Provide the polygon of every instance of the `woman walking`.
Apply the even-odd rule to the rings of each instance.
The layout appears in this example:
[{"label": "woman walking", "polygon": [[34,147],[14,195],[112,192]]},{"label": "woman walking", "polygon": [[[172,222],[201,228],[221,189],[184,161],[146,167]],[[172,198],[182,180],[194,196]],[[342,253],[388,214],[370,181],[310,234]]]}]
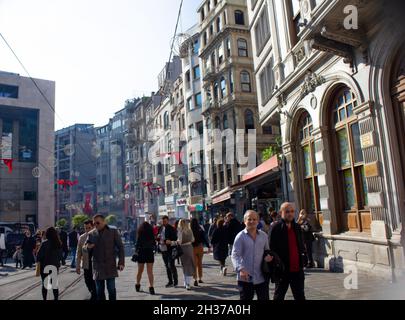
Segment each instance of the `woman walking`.
[{"label": "woman walking", "polygon": [[193,252],[193,248],[192,244],[195,240],[189,222],[183,219],[179,221],[178,230],[178,237],[177,244],[181,246],[183,253],[184,254],[180,257],[182,264],[184,276],[184,285],[187,290],[191,290],[191,282],[195,272],[195,265]]},{"label": "woman walking", "polygon": [[146,264],[147,268],[147,272],[149,281],[149,291],[151,295],[155,295],[154,284],[154,278],[153,271],[154,259],[155,241],[155,237],[152,226],[148,222],[144,222],[139,228],[137,232],[138,236],[136,244],[136,251],[138,254],[138,270],[135,289],[136,288],[136,292],[140,292],[142,275]]},{"label": "woman walking", "polygon": [[23,269],[27,268],[32,268],[33,264],[35,261],[34,255],[34,251],[36,246],[36,242],[34,237],[32,237],[31,232],[28,230],[25,231],[25,236],[21,247],[23,252]]},{"label": "woman walking", "polygon": [[194,275],[194,286],[198,286],[198,285],[203,283],[202,276],[203,278],[203,264],[204,248],[204,244],[209,248],[210,246],[206,238],[205,232],[198,222],[196,218],[191,219],[191,229],[193,233],[194,238],[194,242],[192,243],[194,260],[196,269]]},{"label": "woman walking", "polygon": [[314,263],[312,251],[312,244],[315,239],[315,238],[312,232],[312,228],[308,218],[308,214],[305,210],[301,210],[297,223],[300,225],[303,235],[304,242],[305,242],[307,262],[305,267],[308,268],[314,268],[315,264]]},{"label": "woman walking", "polygon": [[221,269],[221,274],[226,277],[227,272],[227,268],[225,264],[226,260],[228,256],[228,233],[227,228],[224,226],[225,222],[223,218],[217,220],[217,227],[214,232],[212,238],[211,243],[213,246],[213,252],[215,260],[219,261]]},{"label": "woman walking", "polygon": [[[59,270],[62,258],[62,243],[57,232],[55,228],[51,227],[46,230],[45,237],[47,239],[43,241],[38,252],[37,259],[40,269],[40,274],[42,281],[42,294],[43,300],[47,300],[47,295],[48,291],[47,287],[49,283],[45,284],[45,279],[50,275],[44,273],[44,268],[50,266],[54,266],[59,273]],[[54,296],[54,300],[58,300],[59,296],[59,291],[57,287],[55,288],[55,283],[51,282]]]}]

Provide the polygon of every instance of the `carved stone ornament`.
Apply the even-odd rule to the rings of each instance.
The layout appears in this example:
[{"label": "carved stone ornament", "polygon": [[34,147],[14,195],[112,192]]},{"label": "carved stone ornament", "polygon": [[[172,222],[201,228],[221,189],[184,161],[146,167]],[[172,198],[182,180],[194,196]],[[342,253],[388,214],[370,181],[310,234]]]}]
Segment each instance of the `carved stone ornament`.
[{"label": "carved stone ornament", "polygon": [[294,52],[294,56],[295,58],[296,64],[298,64],[302,61],[304,60],[305,56],[305,49],[306,48],[302,47],[300,49]]},{"label": "carved stone ornament", "polygon": [[306,76],[305,77],[304,83],[301,88],[301,91],[300,96],[302,100],[305,97],[309,94],[315,91],[317,87],[325,83],[326,79],[323,77],[312,72],[308,72]]}]

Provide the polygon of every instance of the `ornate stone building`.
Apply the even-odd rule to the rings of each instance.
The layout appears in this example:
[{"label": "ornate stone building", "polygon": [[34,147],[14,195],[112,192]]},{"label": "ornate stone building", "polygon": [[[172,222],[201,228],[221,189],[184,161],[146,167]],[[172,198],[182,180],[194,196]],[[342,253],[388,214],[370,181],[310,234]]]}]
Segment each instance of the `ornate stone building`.
[{"label": "ornate stone building", "polygon": [[248,1],[248,9],[251,20],[250,27],[254,41],[255,65],[259,91],[260,123],[264,125],[280,121],[284,155],[287,160],[286,168],[289,178],[289,197],[300,208],[306,208],[312,215],[314,227],[319,231],[315,250],[318,264],[327,268],[338,270],[353,264],[381,275],[394,276],[404,271],[404,238],[402,226],[405,216],[405,190],[404,185],[405,151],[404,132],[405,52],[404,21],[400,14],[404,12],[403,1],[388,1],[382,6],[381,1],[327,1],[293,0],[283,1]]},{"label": "ornate stone building", "polygon": [[[256,148],[248,154],[247,136],[245,136],[242,147],[246,156],[253,156],[255,160],[254,167],[261,162],[261,152],[275,142],[271,128],[266,127],[262,128],[259,123],[259,116],[257,104],[257,92],[253,66],[253,54],[249,29],[246,1],[240,0],[224,0],[220,1],[208,0],[203,2],[198,9],[200,20],[200,32],[201,42],[199,55],[201,60],[203,87],[202,94],[204,102],[202,108],[205,130],[210,133],[214,128],[223,132],[231,130],[235,138],[237,129],[243,130],[246,134],[251,130],[256,129]],[[236,159],[232,164],[228,159],[222,158],[222,162],[214,160],[216,144],[211,134],[208,134],[204,144],[205,159],[209,166],[207,191],[210,196],[215,212],[223,207],[232,208],[240,217],[248,206],[245,198],[238,199],[234,198],[231,186],[240,182],[241,176],[249,170],[243,165],[239,165]],[[228,148],[233,148],[238,144],[234,141],[223,139],[222,148],[223,154],[232,153]]]}]

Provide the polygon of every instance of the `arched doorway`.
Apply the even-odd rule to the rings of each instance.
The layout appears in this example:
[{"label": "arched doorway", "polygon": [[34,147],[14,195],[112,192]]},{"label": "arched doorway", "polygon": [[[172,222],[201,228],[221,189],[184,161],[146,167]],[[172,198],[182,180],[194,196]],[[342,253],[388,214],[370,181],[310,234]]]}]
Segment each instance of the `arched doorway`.
[{"label": "arched doorway", "polygon": [[395,127],[397,139],[397,146],[398,146],[401,159],[401,169],[402,179],[400,179],[402,182],[402,188],[405,188],[405,45],[399,51],[399,53],[396,59],[391,72],[391,96],[392,100],[394,117],[395,121]]}]

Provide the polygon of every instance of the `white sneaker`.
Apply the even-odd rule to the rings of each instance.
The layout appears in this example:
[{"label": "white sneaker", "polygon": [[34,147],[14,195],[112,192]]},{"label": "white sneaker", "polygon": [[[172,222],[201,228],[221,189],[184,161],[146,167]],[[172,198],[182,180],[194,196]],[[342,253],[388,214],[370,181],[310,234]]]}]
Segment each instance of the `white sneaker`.
[{"label": "white sneaker", "polygon": [[227,274],[227,269],[225,266],[222,271],[224,278]]}]

